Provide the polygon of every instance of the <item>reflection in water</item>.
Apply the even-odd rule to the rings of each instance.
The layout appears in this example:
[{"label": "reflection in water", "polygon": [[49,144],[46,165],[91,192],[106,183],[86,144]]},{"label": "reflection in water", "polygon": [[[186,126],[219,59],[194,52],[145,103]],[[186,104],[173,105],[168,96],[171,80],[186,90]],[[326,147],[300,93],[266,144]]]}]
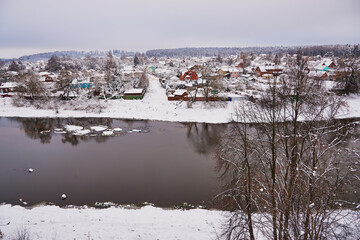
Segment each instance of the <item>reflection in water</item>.
[{"label": "reflection in water", "polygon": [[[46,144],[50,144],[55,129],[64,129],[65,125],[70,125],[81,126],[85,128],[88,128],[92,126],[106,126],[110,129],[116,127],[120,124],[122,125],[126,124],[126,126],[122,126],[125,130],[125,132],[121,132],[116,134],[116,136],[120,136],[126,134],[127,130],[133,129],[133,126],[137,126],[137,128],[144,130],[149,130],[149,125],[148,121],[119,120],[112,119],[108,118],[65,118],[67,119],[59,118],[11,118],[11,122],[12,121],[18,122],[21,126],[20,128],[25,132],[26,136],[32,139],[39,139],[41,143]],[[107,141],[110,137],[101,135],[101,132],[94,132],[94,131],[89,134],[80,136],[76,135],[71,132],[66,132],[61,134],[62,138],[61,140],[64,144],[68,143],[76,147],[80,142],[94,141],[98,143],[103,143]]]},{"label": "reflection in water", "polygon": [[194,148],[196,152],[200,153],[201,154],[208,154],[209,152],[213,152],[214,149],[218,144],[220,140],[221,135],[225,130],[228,126],[225,124],[214,124],[200,123],[202,124],[196,123],[184,123],[184,124],[187,128],[187,137],[190,142]]}]

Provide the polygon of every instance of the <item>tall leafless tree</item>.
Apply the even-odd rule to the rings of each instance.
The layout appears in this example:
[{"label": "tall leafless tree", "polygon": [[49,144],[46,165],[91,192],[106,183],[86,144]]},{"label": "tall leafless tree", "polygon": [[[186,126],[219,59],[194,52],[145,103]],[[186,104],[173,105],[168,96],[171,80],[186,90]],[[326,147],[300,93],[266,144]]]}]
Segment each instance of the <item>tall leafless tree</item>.
[{"label": "tall leafless tree", "polygon": [[[250,103],[239,108],[238,121],[249,122],[253,124],[234,124],[224,137],[218,152],[219,168],[222,172],[226,182],[224,191],[218,196],[225,199],[233,208],[233,213],[228,222],[224,234],[230,239],[255,239],[256,231],[268,239],[321,239],[341,236],[339,217],[334,211],[337,207],[337,203],[343,201],[340,194],[345,181],[360,181],[348,167],[348,162],[358,163],[358,157],[351,155],[348,149],[339,148],[353,125],[334,120],[336,115],[344,104],[339,97],[327,92],[321,82],[307,77],[305,69],[307,62],[299,51],[291,63],[291,70],[287,76],[281,77],[282,86],[275,85],[276,79],[269,81],[268,89],[261,99],[254,103]],[[341,156],[347,156],[346,162]]]}]

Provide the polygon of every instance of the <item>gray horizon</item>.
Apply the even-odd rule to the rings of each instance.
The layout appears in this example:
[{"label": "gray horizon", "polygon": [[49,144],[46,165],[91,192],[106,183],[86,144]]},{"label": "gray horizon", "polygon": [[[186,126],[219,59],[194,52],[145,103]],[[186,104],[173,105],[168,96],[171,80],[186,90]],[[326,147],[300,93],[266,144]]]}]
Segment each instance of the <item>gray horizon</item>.
[{"label": "gray horizon", "polygon": [[152,49],[167,49],[193,47],[237,47],[260,46],[298,46],[315,45],[358,44],[360,40],[360,33],[358,29],[360,25],[360,1],[354,0],[327,0],[292,2],[284,0],[269,1],[263,0],[245,1],[223,0],[225,1],[185,0],[179,3],[162,0],[147,1],[141,0],[134,0],[130,2],[106,0],[100,2],[93,0],[58,1],[38,0],[33,1],[19,0],[1,0],[0,5],[0,58],[16,57],[38,52],[49,52],[59,50],[105,50],[114,49],[143,52]]}]

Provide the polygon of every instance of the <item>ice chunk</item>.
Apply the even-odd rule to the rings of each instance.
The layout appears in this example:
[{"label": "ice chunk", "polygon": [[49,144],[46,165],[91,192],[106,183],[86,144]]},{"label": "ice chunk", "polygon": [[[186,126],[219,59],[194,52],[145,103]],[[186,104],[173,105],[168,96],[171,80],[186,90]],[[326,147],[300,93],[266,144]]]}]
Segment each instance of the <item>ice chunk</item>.
[{"label": "ice chunk", "polygon": [[29,168],[28,171],[30,173],[32,173],[34,170],[35,169]]},{"label": "ice chunk", "polygon": [[78,130],[72,133],[74,134],[72,135],[81,136],[85,135],[91,132],[90,130],[86,129],[84,130]]},{"label": "ice chunk", "polygon": [[103,131],[102,135],[105,136],[110,136],[114,134],[113,130],[108,130],[110,131]]},{"label": "ice chunk", "polygon": [[62,194],[61,197],[62,200],[65,200],[67,198],[66,194]]},{"label": "ice chunk", "polygon": [[67,132],[62,129],[60,128],[55,128],[54,131],[54,133],[59,134],[64,134]]},{"label": "ice chunk", "polygon": [[92,130],[98,132],[106,130],[106,129],[109,127],[100,125],[98,126],[93,126],[89,128]]},{"label": "ice chunk", "polygon": [[122,128],[114,128],[113,130],[118,132],[122,131]]},{"label": "ice chunk", "polygon": [[79,131],[83,129],[83,128],[82,126],[70,125],[66,125],[65,128],[67,131],[72,132]]}]

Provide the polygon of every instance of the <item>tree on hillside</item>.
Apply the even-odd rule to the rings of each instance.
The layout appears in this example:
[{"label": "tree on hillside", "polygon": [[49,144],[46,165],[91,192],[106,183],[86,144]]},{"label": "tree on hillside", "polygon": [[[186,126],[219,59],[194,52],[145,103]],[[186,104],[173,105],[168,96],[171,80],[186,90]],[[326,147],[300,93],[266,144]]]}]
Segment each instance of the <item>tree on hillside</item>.
[{"label": "tree on hillside", "polygon": [[123,93],[124,89],[124,85],[123,80],[121,75],[117,70],[117,66],[114,58],[111,52],[109,51],[106,62],[105,67],[105,85],[103,86],[102,97],[106,98],[116,98],[120,96]]},{"label": "tree on hillside", "polygon": [[100,68],[98,63],[97,58],[93,57],[90,55],[86,55],[84,60],[86,68],[89,69],[98,70]]},{"label": "tree on hillside", "polygon": [[[233,211],[224,233],[228,239],[255,239],[254,229],[258,229],[265,238],[286,240],[293,239],[309,239],[342,238],[346,232],[346,226],[341,225],[340,218],[335,211],[339,202],[346,201],[340,193],[347,181],[357,181],[355,172],[359,171],[359,158],[347,149],[339,147],[352,129],[353,125],[334,120],[336,115],[344,104],[338,96],[328,93],[320,81],[308,78],[305,69],[307,65],[306,60],[299,51],[296,57],[290,64],[292,69],[287,76],[281,77],[282,86],[275,85],[276,79],[269,80],[268,89],[258,101],[243,106],[238,108],[238,121],[251,122],[251,124],[232,124],[222,139],[218,152],[218,163],[225,182],[223,191],[219,196],[229,209]],[[356,170],[348,168],[355,165]]]},{"label": "tree on hillside", "polygon": [[346,76],[343,80],[345,83],[344,93],[347,94],[355,93],[359,93],[360,91],[360,72],[355,64],[351,64],[350,67],[351,71],[350,75]]},{"label": "tree on hillside", "polygon": [[216,58],[216,60],[218,63],[222,63],[223,61],[223,59],[219,53]]},{"label": "tree on hillside", "polygon": [[52,55],[48,61],[47,66],[46,64],[46,69],[49,71],[54,72],[59,71],[61,68],[60,58],[56,55],[54,55],[56,54]]},{"label": "tree on hillside", "polygon": [[136,55],[135,54],[134,61],[134,65],[135,67],[140,64],[140,61],[138,56]]},{"label": "tree on hillside", "polygon": [[8,71],[20,72],[20,71],[25,69],[24,66],[22,66],[21,62],[18,62],[18,63],[14,61],[12,61],[9,66],[8,69]]},{"label": "tree on hillside", "polygon": [[242,52],[240,55],[241,60],[242,58],[243,64],[243,68],[245,68],[249,66],[250,66],[251,62],[251,61],[248,57],[246,53]]},{"label": "tree on hillside", "polygon": [[149,81],[148,76],[146,72],[146,67],[143,71],[139,81],[139,87],[142,88],[147,89],[149,85]]}]

